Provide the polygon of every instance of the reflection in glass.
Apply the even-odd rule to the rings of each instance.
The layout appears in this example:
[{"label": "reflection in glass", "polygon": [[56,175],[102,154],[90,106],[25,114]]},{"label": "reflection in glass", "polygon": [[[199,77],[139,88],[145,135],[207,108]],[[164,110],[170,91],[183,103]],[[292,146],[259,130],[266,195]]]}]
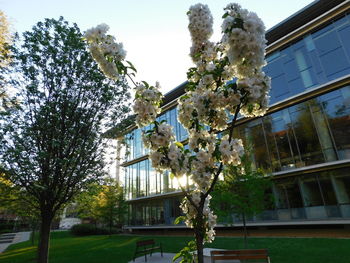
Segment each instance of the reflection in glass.
[{"label": "reflection in glass", "polygon": [[320,206],[324,205],[324,202],[323,197],[321,193],[320,187],[316,177],[314,176],[305,176],[301,177],[301,187],[304,199],[305,205],[306,206]]},{"label": "reflection in glass", "polygon": [[306,103],[302,103],[298,105],[291,107],[289,111],[297,143],[300,154],[300,159],[307,165],[311,165],[320,163],[324,162],[324,158],[319,139],[309,107]]}]

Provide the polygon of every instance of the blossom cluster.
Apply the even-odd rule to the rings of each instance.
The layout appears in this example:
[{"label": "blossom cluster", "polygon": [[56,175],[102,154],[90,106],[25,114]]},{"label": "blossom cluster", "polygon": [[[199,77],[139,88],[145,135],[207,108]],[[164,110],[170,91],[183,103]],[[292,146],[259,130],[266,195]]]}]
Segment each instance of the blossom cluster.
[{"label": "blossom cluster", "polygon": [[231,65],[233,65],[235,70],[235,75],[239,78],[241,78],[254,75],[256,70],[260,70],[261,67],[265,65],[265,59],[264,61],[265,53],[266,41],[264,33],[265,31],[264,25],[260,18],[256,14],[245,9],[242,9],[240,5],[236,4],[230,4],[223,10],[226,10],[222,27],[223,36],[221,41],[225,46],[226,52]]},{"label": "blossom cluster", "polygon": [[[198,213],[197,209],[192,204],[187,198],[184,198],[180,206],[182,210],[186,217],[185,224],[189,227],[194,228],[194,222],[198,219],[196,218],[202,214],[204,221],[204,227],[206,231],[205,241],[210,243],[214,240],[215,236],[215,232],[214,228],[216,224],[217,218],[210,209],[210,201],[211,197],[209,194],[205,199],[202,213]],[[201,197],[202,193],[199,191],[193,191],[190,196],[193,203],[198,207],[201,201]]]},{"label": "blossom cluster", "polygon": [[163,122],[163,123],[154,122],[154,127],[146,132],[143,137],[143,142],[145,146],[151,150],[150,154],[150,158],[152,165],[156,170],[160,172],[164,172],[164,170],[170,170],[174,176],[179,177],[189,172],[189,151],[186,151],[181,143],[175,141],[175,136],[171,126]]},{"label": "blossom cluster", "polygon": [[143,136],[143,142],[145,146],[146,147],[152,150],[157,150],[162,147],[168,147],[173,140],[174,142],[174,134],[172,130],[172,126],[169,125],[165,123],[162,123],[158,125],[151,131],[154,131],[145,136]]},{"label": "blossom cluster", "polygon": [[160,86],[158,81],[155,86],[151,86],[144,82],[143,84],[138,85],[135,89],[135,99],[133,109],[136,114],[136,122],[139,127],[147,126],[148,124],[153,122],[161,111],[160,105],[163,96],[160,91]]},{"label": "blossom cluster", "polygon": [[198,4],[191,6],[188,12],[189,21],[190,21],[188,26],[191,36],[193,45],[192,45],[190,54],[193,59],[196,60],[196,54],[201,50],[203,46],[210,44],[209,39],[213,33],[213,28],[212,30],[213,22],[213,18],[209,9],[207,5],[199,3]]},{"label": "blossom cluster", "polygon": [[237,77],[241,93],[246,95],[245,102],[241,109],[241,114],[248,117],[260,116],[266,113],[269,101],[270,80],[262,71],[262,67],[266,64],[265,59],[265,47],[266,49],[265,29],[264,25],[260,18],[254,13],[242,8],[237,4],[230,4],[223,10],[226,10],[222,27],[223,36],[221,41],[224,46],[225,51],[235,76]]},{"label": "blossom cluster", "polygon": [[268,108],[270,98],[269,93],[271,85],[271,81],[269,77],[268,77],[261,71],[253,77],[249,78],[241,79],[238,80],[238,86],[241,91],[246,93],[247,95],[245,104],[241,108],[240,113],[245,116],[248,117],[263,116],[266,112]]},{"label": "blossom cluster", "polygon": [[222,139],[219,147],[222,155],[222,160],[223,164],[228,165],[233,165],[238,166],[241,162],[241,157],[244,153],[244,149],[243,144],[241,139],[234,139],[230,141],[228,135],[225,135]]},{"label": "blossom cluster", "polygon": [[117,43],[114,36],[107,35],[107,31],[109,30],[109,26],[105,24],[101,24],[88,30],[87,29],[84,36],[88,44],[89,50],[92,56],[98,64],[103,73],[108,77],[112,79],[119,79],[119,73],[116,64],[126,58],[126,52],[123,48],[123,43]]}]

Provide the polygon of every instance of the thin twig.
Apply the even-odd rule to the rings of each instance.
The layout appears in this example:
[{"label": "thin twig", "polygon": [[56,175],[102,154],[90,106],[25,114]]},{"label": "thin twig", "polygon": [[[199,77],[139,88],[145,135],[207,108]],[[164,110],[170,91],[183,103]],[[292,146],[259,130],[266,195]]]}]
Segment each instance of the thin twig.
[{"label": "thin twig", "polygon": [[128,73],[125,73],[129,78],[135,86],[136,88],[138,86],[132,78]]}]

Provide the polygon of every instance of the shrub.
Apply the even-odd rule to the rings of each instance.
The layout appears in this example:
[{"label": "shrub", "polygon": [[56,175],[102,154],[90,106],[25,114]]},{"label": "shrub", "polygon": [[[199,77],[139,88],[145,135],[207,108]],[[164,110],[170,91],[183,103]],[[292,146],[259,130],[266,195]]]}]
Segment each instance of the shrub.
[{"label": "shrub", "polygon": [[[76,224],[78,225],[74,225],[70,230],[72,234],[77,236],[96,235],[105,235],[110,234],[109,228],[103,228],[94,226],[96,225],[88,224]],[[114,228],[111,229],[111,234],[114,234],[122,232],[118,229]]]},{"label": "shrub", "polygon": [[0,229],[0,234],[12,233],[14,231],[11,229]]},{"label": "shrub", "polygon": [[13,223],[1,223],[0,226],[0,230],[6,230],[13,229],[14,225]]}]

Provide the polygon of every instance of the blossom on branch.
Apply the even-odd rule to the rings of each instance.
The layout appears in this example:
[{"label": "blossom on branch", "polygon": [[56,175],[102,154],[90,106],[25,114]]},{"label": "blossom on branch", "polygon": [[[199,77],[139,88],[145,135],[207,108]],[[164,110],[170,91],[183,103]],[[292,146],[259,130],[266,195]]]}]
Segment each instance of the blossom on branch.
[{"label": "blossom on branch", "polygon": [[[229,4],[224,10],[221,41],[214,43],[209,40],[213,32],[213,18],[207,5],[198,4],[191,6],[187,14],[189,19],[188,27],[191,35],[192,43],[190,55],[195,65],[187,71],[187,77],[186,94],[178,98],[178,120],[188,132],[189,136],[188,140],[189,150],[180,143],[175,141],[175,136],[170,125],[163,122],[159,123],[155,119],[161,112],[162,95],[159,89],[159,85],[151,86],[144,82],[136,85],[135,99],[133,108],[136,115],[136,122],[139,128],[152,124],[151,129],[143,133],[143,144],[151,150],[149,155],[153,167],[160,172],[169,171],[172,177],[188,176],[191,182],[190,186],[181,186],[185,196],[181,208],[185,215],[185,221],[186,225],[195,229],[197,246],[201,243],[213,241],[215,234],[214,227],[216,223],[216,217],[210,209],[210,194],[225,165],[236,166],[240,165],[244,150],[242,140],[233,138],[233,129],[239,114],[244,117],[253,117],[265,114],[269,103],[270,78],[265,75],[261,68],[265,65],[265,49],[266,45],[265,28],[261,20],[256,14],[243,9],[237,4]],[[125,57],[121,44],[116,44],[113,37],[106,35],[108,28],[105,24],[86,32],[86,39],[90,45],[90,49],[103,71],[113,77],[122,74],[128,75],[125,68],[121,62]],[[132,64],[128,62],[129,68],[136,72]],[[221,138],[220,132],[228,133]]]},{"label": "blossom on branch", "polygon": [[115,37],[106,34],[109,29],[109,26],[105,24],[101,24],[97,26],[86,31],[84,36],[88,44],[89,49],[92,56],[98,64],[103,73],[109,78],[117,80],[119,77],[120,71],[118,68],[118,62],[124,60],[126,56],[126,52],[123,48],[123,44],[115,42]]},{"label": "blossom on branch", "polygon": [[163,96],[160,91],[160,86],[158,81],[155,86],[151,86],[147,83],[143,81],[143,84],[138,85],[135,89],[135,99],[133,109],[136,114],[137,114],[136,118],[136,122],[139,127],[147,126],[149,124],[155,121],[158,114],[162,113],[161,112],[160,104]]}]

